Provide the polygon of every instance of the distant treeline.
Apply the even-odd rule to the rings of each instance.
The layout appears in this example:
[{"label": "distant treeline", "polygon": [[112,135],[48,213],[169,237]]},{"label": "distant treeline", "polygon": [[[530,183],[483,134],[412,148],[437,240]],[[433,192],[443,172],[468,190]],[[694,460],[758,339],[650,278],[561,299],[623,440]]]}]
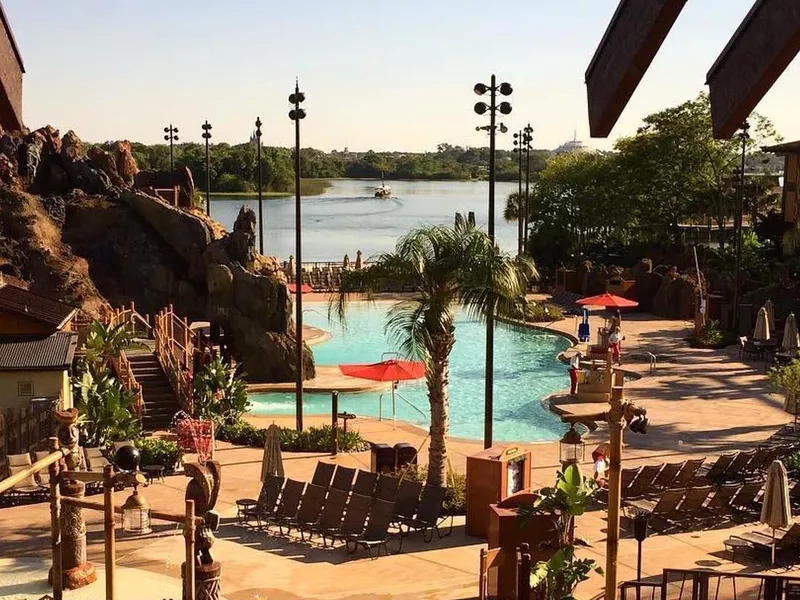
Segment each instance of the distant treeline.
[{"label": "distant treeline", "polygon": [[[488,178],[489,148],[468,148],[441,143],[435,152],[419,153],[395,152],[325,152],[311,148],[301,149],[301,178],[308,179],[352,178],[380,178],[382,174],[387,179],[434,180],[463,180]],[[213,144],[210,148],[210,164],[211,192],[254,192],[258,187],[257,146],[250,142],[234,145],[223,143]],[[291,192],[294,188],[293,150],[286,148],[264,146],[262,150],[262,171],[264,191]],[[192,171],[197,189],[205,191],[205,146],[197,143],[183,143],[174,146],[175,165],[188,167]],[[132,152],[142,170],[169,170],[169,146],[165,144],[147,145],[133,142]],[[497,180],[516,180],[518,174],[518,155],[509,150],[497,150]],[[547,159],[553,153],[545,150],[532,150],[530,158],[531,179],[543,169]]]}]

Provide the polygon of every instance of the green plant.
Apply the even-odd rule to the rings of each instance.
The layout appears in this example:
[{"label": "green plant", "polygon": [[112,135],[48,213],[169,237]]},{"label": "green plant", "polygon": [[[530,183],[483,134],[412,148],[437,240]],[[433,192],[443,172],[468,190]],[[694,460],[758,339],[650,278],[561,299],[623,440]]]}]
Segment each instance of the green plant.
[{"label": "green plant", "polygon": [[798,404],[798,399],[800,399],[800,360],[795,359],[788,365],[770,369],[768,376],[771,384],[776,391],[784,394],[786,405],[786,410],[791,414],[796,414],[800,412]]},{"label": "green plant", "polygon": [[111,360],[119,357],[122,351],[130,347],[134,342],[133,334],[127,323],[123,323],[113,327],[94,319],[90,325],[88,334],[84,344],[84,350],[86,354],[86,359],[96,372],[110,367]]},{"label": "green plant", "polygon": [[564,320],[563,310],[556,305],[547,303],[539,303],[532,301],[528,301],[523,304],[516,306],[513,311],[512,316],[517,319],[532,323],[543,322],[550,322]]},{"label": "green plant", "polygon": [[180,458],[180,452],[177,443],[168,440],[151,438],[144,438],[136,442],[136,446],[141,450],[141,466],[154,465],[159,465],[163,466],[166,473],[173,472],[177,463]]},{"label": "green plant", "polygon": [[533,504],[520,506],[519,511],[520,518],[524,526],[527,517],[538,514],[550,514],[554,519],[559,538],[559,547],[565,547],[571,543],[572,525],[575,517],[582,515],[598,488],[598,484],[594,479],[584,477],[577,465],[570,464],[558,472],[555,486],[541,489],[538,493],[538,497]]},{"label": "green plant", "polygon": [[725,345],[729,338],[720,327],[719,321],[713,320],[709,320],[697,335],[693,335],[690,339],[690,342],[693,347],[706,348],[719,348]]},{"label": "green plant", "polygon": [[604,570],[592,559],[575,559],[575,548],[570,545],[559,550],[547,561],[542,561],[533,566],[531,570],[530,581],[532,588],[544,587],[544,600],[574,600],[574,591],[578,584],[588,579],[592,571],[602,575]]},{"label": "green plant", "polygon": [[[280,428],[280,443],[282,451],[293,452],[323,452],[330,451],[332,444],[332,429],[328,424],[321,427],[309,427],[300,432],[293,429]],[[263,447],[266,429],[256,427],[242,420],[232,423],[222,423],[216,431],[217,439],[240,445],[255,447]],[[341,452],[358,452],[368,450],[370,445],[361,437],[358,431],[349,430],[346,434],[340,428],[338,436],[338,444]]]},{"label": "green plant", "polygon": [[[448,474],[448,484],[443,505],[443,513],[449,515],[466,515],[466,475],[451,470]],[[425,484],[427,477],[427,467],[423,465],[411,465],[406,468],[399,470],[395,475],[399,477],[406,477]]]},{"label": "green plant", "polygon": [[791,472],[795,472],[800,471],[800,452],[795,452],[785,459],[785,464],[787,471]]},{"label": "green plant", "polygon": [[107,372],[96,374],[89,368],[84,367],[72,381],[77,399],[76,403],[79,413],[78,424],[82,431],[84,444],[90,446],[106,446],[109,442],[134,439],[138,438],[141,432],[140,420],[130,410],[134,399],[133,394],[121,386],[119,382]]},{"label": "green plant", "polygon": [[236,423],[247,410],[249,406],[246,384],[243,379],[237,376],[236,372],[222,361],[221,357],[217,356],[207,365],[202,366],[195,374],[193,382],[195,414],[197,418],[214,420],[219,424],[225,423],[230,424]]}]

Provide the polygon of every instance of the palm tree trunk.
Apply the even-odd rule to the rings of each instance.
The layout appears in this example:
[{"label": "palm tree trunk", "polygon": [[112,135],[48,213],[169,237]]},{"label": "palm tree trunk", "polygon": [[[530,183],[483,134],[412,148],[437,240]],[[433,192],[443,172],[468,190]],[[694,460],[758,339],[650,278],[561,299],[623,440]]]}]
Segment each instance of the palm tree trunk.
[{"label": "palm tree trunk", "polygon": [[446,439],[449,428],[449,394],[448,390],[449,372],[449,355],[454,341],[451,335],[445,335],[443,340],[435,340],[427,375],[427,383],[431,414],[430,430],[429,460],[427,480],[427,484],[446,487],[446,470],[448,462]]}]

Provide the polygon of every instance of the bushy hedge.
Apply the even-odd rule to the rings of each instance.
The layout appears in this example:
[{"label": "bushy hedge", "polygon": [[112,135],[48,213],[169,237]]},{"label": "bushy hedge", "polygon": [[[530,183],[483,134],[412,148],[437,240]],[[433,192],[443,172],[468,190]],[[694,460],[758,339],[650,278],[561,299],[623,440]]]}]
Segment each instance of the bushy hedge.
[{"label": "bushy hedge", "polygon": [[172,441],[162,439],[150,438],[143,438],[135,442],[141,453],[141,466],[160,465],[164,467],[165,473],[169,473],[173,472],[180,457],[180,452],[177,443]]},{"label": "bushy hedge", "polygon": [[522,307],[517,308],[512,316],[517,319],[527,322],[549,322],[558,321],[564,319],[564,315],[562,309],[556,305],[547,303],[541,303],[530,301]]},{"label": "bushy hedge", "polygon": [[[332,446],[332,428],[328,424],[321,427],[309,427],[301,432],[286,428],[280,428],[280,441],[282,450],[290,452],[323,452],[330,451]],[[263,447],[266,429],[256,427],[245,421],[241,420],[231,425],[221,425],[216,431],[216,439],[239,445],[254,447]],[[346,434],[340,429],[338,435],[340,452],[355,452],[369,450],[369,445],[357,431],[350,430]]]},{"label": "bushy hedge", "polygon": [[[466,475],[454,472],[447,475],[447,490],[443,506],[443,513],[449,515],[466,515]],[[427,466],[410,466],[396,474],[424,483],[425,483],[427,478]]]}]

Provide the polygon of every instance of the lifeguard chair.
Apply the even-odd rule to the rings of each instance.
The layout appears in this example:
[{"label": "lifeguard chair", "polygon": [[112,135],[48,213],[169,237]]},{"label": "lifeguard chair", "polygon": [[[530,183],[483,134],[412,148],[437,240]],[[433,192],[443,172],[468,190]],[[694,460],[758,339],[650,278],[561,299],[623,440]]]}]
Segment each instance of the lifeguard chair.
[{"label": "lifeguard chair", "polygon": [[590,340],[590,330],[588,310],[584,307],[582,310],[582,321],[578,327],[578,338],[580,342],[584,342],[588,343]]}]

